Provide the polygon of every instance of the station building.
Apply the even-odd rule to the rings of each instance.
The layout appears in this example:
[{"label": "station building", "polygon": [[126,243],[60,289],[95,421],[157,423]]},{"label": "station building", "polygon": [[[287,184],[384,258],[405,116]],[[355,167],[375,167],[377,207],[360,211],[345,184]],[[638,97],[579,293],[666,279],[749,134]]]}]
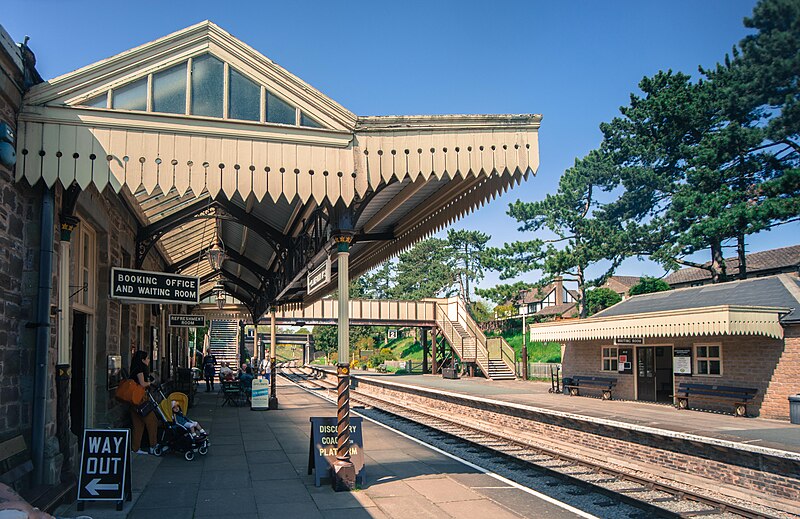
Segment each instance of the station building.
[{"label": "station building", "polygon": [[[531,340],[561,342],[564,377],[585,376],[616,378],[615,399],[672,403],[680,382],[751,388],[758,390],[755,400],[747,406],[748,414],[772,419],[789,420],[788,396],[800,393],[800,279],[789,274],[771,276],[634,296],[586,319],[536,324],[531,327]],[[729,412],[733,406],[720,402],[691,399],[691,407]]]},{"label": "station building", "polygon": [[[537,170],[540,114],[359,117],[209,21],[201,23],[46,82],[36,72],[34,52],[0,30],[0,121],[8,128],[0,174],[0,291],[0,441],[22,435],[30,449],[35,483],[58,484],[77,462],[78,437],[85,427],[125,426],[128,412],[112,398],[119,368],[129,364],[132,351],[150,351],[153,371],[166,381],[189,363],[188,330],[168,326],[168,315],[192,313],[199,301],[231,302],[247,309],[249,324],[259,322],[283,304],[309,304],[338,287],[346,309],[348,281],[525,180]],[[123,268],[184,276],[195,280],[193,302],[160,301],[158,297],[134,299],[112,294],[112,271]],[[312,291],[309,273],[316,272]],[[349,322],[345,310],[339,322]]]}]

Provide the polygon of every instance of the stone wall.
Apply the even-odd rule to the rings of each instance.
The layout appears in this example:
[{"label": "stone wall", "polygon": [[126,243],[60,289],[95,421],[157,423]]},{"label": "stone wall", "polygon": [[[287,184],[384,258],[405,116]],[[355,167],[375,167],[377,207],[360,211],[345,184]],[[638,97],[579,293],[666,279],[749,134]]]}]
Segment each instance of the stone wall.
[{"label": "stone wall", "polygon": [[[681,376],[673,377],[674,390],[682,382],[687,382],[755,388],[759,391],[756,397],[748,407],[748,415],[787,420],[789,415],[788,395],[797,393],[800,388],[800,327],[795,326],[786,328],[786,341],[758,336],[720,336],[708,338],[648,338],[645,342],[649,345],[667,345],[678,348],[689,348],[699,344],[720,344],[722,348],[722,376]],[[601,352],[602,347],[613,347],[613,340],[595,340],[591,341],[577,341],[566,344],[563,354],[563,372],[565,377],[579,375],[615,377],[617,384],[614,399],[635,399],[635,375],[602,371]],[[732,413],[733,403],[717,402],[695,398],[690,398],[690,407]],[[634,371],[636,366],[634,357],[633,362]]]}]

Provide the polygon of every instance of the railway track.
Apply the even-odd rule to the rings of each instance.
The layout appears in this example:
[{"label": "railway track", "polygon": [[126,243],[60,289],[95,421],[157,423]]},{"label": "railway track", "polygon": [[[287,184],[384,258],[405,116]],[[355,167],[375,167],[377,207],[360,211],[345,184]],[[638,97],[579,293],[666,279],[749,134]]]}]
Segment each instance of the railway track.
[{"label": "railway track", "polygon": [[[600,465],[566,452],[556,451],[486,430],[475,424],[468,424],[371,396],[366,396],[351,390],[351,401],[372,410],[373,418],[381,422],[383,417],[392,420],[402,419],[423,431],[430,431],[427,436],[437,442],[439,447],[462,445],[467,442],[472,452],[482,459],[492,456],[501,457],[503,467],[509,470],[504,476],[514,480],[514,475],[525,474],[526,478],[538,478],[554,480],[559,484],[574,487],[568,494],[580,495],[592,492],[605,497],[607,501],[598,505],[610,508],[622,502],[639,511],[629,517],[704,517],[718,519],[739,517],[772,519],[792,516],[715,498],[702,491],[633,472]],[[295,384],[318,391],[322,389],[334,395],[330,399],[335,400],[335,385],[311,376],[299,367],[283,367],[282,374]],[[554,486],[550,481],[545,486]]]}]

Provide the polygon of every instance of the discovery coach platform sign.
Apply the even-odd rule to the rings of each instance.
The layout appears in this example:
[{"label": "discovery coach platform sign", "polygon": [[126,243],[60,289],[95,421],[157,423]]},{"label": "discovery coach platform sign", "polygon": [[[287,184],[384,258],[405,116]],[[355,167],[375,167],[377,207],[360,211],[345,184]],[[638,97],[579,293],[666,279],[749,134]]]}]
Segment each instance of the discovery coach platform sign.
[{"label": "discovery coach platform sign", "polygon": [[139,303],[168,304],[198,304],[200,300],[200,288],[199,277],[187,276],[121,268],[112,268],[111,291],[111,298],[133,301]]}]

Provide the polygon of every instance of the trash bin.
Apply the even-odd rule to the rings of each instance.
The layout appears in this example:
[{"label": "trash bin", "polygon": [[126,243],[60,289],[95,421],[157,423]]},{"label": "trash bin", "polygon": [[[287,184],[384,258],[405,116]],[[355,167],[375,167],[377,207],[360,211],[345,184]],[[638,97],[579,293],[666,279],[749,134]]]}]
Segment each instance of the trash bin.
[{"label": "trash bin", "polygon": [[788,397],[789,401],[790,411],[790,422],[793,424],[800,424],[800,394],[792,396]]}]

